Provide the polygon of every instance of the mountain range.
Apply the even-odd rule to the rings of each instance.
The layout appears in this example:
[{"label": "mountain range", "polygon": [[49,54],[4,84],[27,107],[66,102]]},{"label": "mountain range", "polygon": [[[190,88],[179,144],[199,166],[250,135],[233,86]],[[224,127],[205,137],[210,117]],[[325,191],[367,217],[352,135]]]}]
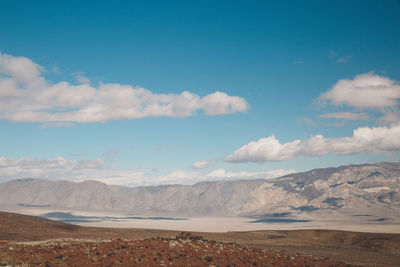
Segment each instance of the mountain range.
[{"label": "mountain range", "polygon": [[353,216],[374,216],[382,218],[400,218],[400,162],[382,162],[374,164],[352,165],[319,169],[287,175],[279,178],[269,179],[200,182],[191,186],[183,185],[164,185],[133,188],[106,184],[91,180],[78,183],[67,181],[54,181],[28,178],[9,181],[0,184],[0,206],[14,207],[46,207],[54,209],[105,211],[117,211],[141,214],[184,216],[248,216],[298,214],[323,214],[332,213],[345,214]]}]

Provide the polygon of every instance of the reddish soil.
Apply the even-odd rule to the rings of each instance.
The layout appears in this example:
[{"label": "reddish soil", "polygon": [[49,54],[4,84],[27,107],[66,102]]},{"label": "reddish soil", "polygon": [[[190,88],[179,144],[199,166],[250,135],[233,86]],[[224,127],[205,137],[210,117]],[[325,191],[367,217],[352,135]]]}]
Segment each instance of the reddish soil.
[{"label": "reddish soil", "polygon": [[290,255],[285,253],[256,248],[246,248],[233,243],[226,243],[204,240],[199,237],[194,237],[187,233],[173,238],[159,238],[143,240],[122,240],[82,241],[64,240],[24,243],[0,242],[0,265],[25,266],[292,266],[352,266],[325,259],[317,258],[310,256]]}]

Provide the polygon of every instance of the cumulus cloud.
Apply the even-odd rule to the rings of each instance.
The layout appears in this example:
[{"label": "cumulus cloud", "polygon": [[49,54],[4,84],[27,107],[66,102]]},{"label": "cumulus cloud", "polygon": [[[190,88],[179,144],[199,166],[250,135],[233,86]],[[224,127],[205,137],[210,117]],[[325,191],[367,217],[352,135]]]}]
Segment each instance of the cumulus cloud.
[{"label": "cumulus cloud", "polygon": [[344,112],[337,112],[335,113],[331,113],[320,115],[319,118],[323,118],[327,119],[332,118],[338,119],[353,120],[369,120],[370,118],[368,114],[361,112],[363,113]]},{"label": "cumulus cloud", "polygon": [[[195,171],[189,171],[178,170],[164,174],[156,174],[144,173],[140,181],[141,185],[146,182],[148,185],[163,184],[180,184],[189,185],[204,181],[221,181],[232,180],[255,179],[270,179],[294,173],[297,171],[293,170],[286,170],[282,169],[266,171],[254,172],[229,172],[224,169],[218,169],[205,174]],[[137,185],[138,180],[133,184],[131,179],[130,185]],[[102,180],[106,183],[108,181]],[[108,182],[112,182],[110,179]]]},{"label": "cumulus cloud", "polygon": [[210,180],[264,179],[268,179],[290,174],[296,172],[293,170],[285,170],[281,169],[262,172],[229,172],[223,169],[212,171],[206,174],[196,171],[192,171],[176,170],[168,172],[163,172],[152,169],[143,169],[123,170],[115,169],[107,165],[105,160],[101,159],[87,160],[83,159],[79,160],[71,160],[60,157],[52,159],[29,158],[27,157],[14,159],[10,158],[0,157],[0,183],[13,179],[26,178],[33,178],[55,180],[67,180],[76,182],[80,182],[86,180],[95,180],[109,184],[129,186],[144,186],[166,184],[177,184],[190,185],[198,182]]},{"label": "cumulus cloud", "polygon": [[286,170],[282,169],[260,172],[229,172],[224,169],[221,169],[213,171],[206,174],[196,171],[191,171],[177,170],[166,173],[156,173],[149,170],[136,170],[128,172],[119,172],[113,171],[114,175],[109,177],[98,178],[94,179],[109,184],[115,184],[131,186],[141,186],[167,184],[173,184],[192,185],[199,182],[210,181],[243,180],[241,179],[270,179],[294,173],[297,171],[293,170]]},{"label": "cumulus cloud", "polygon": [[103,159],[87,160],[82,159],[74,161],[69,160],[62,157],[51,159],[32,158],[26,157],[14,159],[10,158],[0,157],[0,180],[5,180],[30,177],[28,178],[58,179],[78,179],[83,174],[88,174],[97,170],[105,170],[106,165]]},{"label": "cumulus cloud", "polygon": [[294,170],[288,170],[280,169],[268,171],[258,172],[228,172],[224,169],[218,169],[207,174],[206,177],[211,178],[216,178],[220,179],[222,178],[226,178],[233,179],[231,178],[242,179],[270,179],[283,176],[286,175],[296,173],[296,171]]},{"label": "cumulus cloud", "polygon": [[362,127],[358,128],[353,131],[353,136],[349,137],[333,138],[326,138],[321,135],[316,135],[306,140],[296,140],[282,144],[274,135],[267,138],[262,138],[257,141],[251,142],[241,147],[232,154],[228,156],[224,159],[228,162],[256,162],[279,161],[287,160],[298,157],[322,156],[328,154],[344,155],[368,153],[373,154],[391,154],[400,152],[400,124],[394,124],[389,127]]},{"label": "cumulus cloud", "polygon": [[192,168],[199,169],[203,169],[208,167],[210,163],[210,161],[208,160],[204,160],[206,161],[197,161],[192,164]]},{"label": "cumulus cloud", "polygon": [[394,107],[398,106],[398,100],[400,97],[400,86],[398,82],[386,77],[369,72],[364,74],[357,75],[354,79],[344,79],[340,80],[328,91],[322,94],[319,99],[322,102],[328,102],[334,105],[346,105],[351,107],[372,109]]},{"label": "cumulus cloud", "polygon": [[53,83],[45,79],[42,75],[43,68],[26,57],[16,57],[0,53],[0,118],[15,122],[104,122],[110,120],[124,120],[148,117],[184,117],[193,115],[200,111],[207,115],[217,115],[244,112],[249,109],[249,105],[245,99],[237,96],[230,96],[223,92],[218,91],[202,97],[196,94],[186,91],[179,94],[156,94],[146,89],[129,85],[123,85],[116,83],[100,84],[96,87],[92,87],[89,83],[89,79],[81,75],[77,76],[79,84],[74,85],[64,81]]}]

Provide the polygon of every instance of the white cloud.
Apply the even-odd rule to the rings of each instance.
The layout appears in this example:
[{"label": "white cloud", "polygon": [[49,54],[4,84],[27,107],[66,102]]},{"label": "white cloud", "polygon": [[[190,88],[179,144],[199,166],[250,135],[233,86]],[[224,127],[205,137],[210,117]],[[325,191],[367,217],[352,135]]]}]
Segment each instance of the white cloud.
[{"label": "white cloud", "polygon": [[179,184],[190,185],[198,182],[210,180],[225,180],[248,179],[268,179],[290,174],[296,172],[293,170],[285,170],[281,169],[262,172],[228,172],[223,169],[212,171],[206,174],[196,171],[191,171],[177,170],[169,172],[162,172],[155,170],[148,169],[118,170],[106,165],[106,161],[102,159],[87,160],[83,159],[79,160],[70,160],[60,157],[52,159],[29,158],[27,157],[14,159],[10,158],[0,157],[0,183],[13,179],[26,178],[33,178],[55,180],[66,180],[78,182],[86,180],[95,180],[109,184],[131,186],[143,186],[165,184]]},{"label": "white cloud", "polygon": [[206,160],[204,161],[197,161],[192,164],[192,168],[199,169],[207,168],[209,166],[210,162],[211,161]]},{"label": "white cloud", "polygon": [[230,96],[223,92],[215,92],[203,97],[186,91],[179,94],[156,94],[143,88],[115,83],[101,84],[97,87],[90,86],[87,78],[81,75],[77,77],[80,84],[76,85],[63,81],[54,84],[48,81],[41,75],[43,68],[24,57],[16,57],[0,53],[0,118],[15,122],[104,122],[110,120],[123,120],[147,117],[157,117],[161,116],[172,117],[184,117],[194,115],[201,110],[207,115],[217,115],[244,112],[249,109],[249,105],[245,99],[237,96]]},{"label": "white cloud", "polygon": [[279,141],[274,135],[267,138],[262,138],[256,141],[251,142],[243,146],[224,159],[228,162],[256,162],[279,161],[287,160],[298,157],[316,156],[320,156],[328,154],[344,155],[368,153],[375,154],[391,154],[400,152],[400,124],[394,124],[389,127],[372,127],[374,128],[364,127],[358,128],[353,131],[353,136],[349,137],[333,138],[326,138],[321,135],[316,135],[306,140],[296,140],[282,144]]},{"label": "white cloud", "polygon": [[370,118],[368,114],[364,113],[343,112],[342,112],[338,112],[334,113],[331,113],[320,115],[319,118],[323,118],[327,119],[332,118],[338,119],[353,120],[369,120]]},{"label": "white cloud", "polygon": [[31,82],[38,78],[43,68],[33,62],[27,58],[23,57],[14,57],[10,55],[4,54],[0,54],[0,73],[10,76],[17,83],[22,84]]},{"label": "white cloud", "polygon": [[394,107],[398,105],[398,100],[400,97],[400,86],[398,82],[386,77],[374,74],[371,72],[358,75],[353,79],[344,79],[340,80],[334,85],[332,89],[322,94],[319,99],[322,102],[329,102],[334,105],[346,105],[351,107],[372,109],[381,108]]},{"label": "white cloud", "polygon": [[242,98],[235,96],[229,96],[225,93],[216,91],[216,92],[208,95],[202,98],[200,102],[201,107],[207,115],[216,115],[234,113],[247,111],[249,107],[248,103]]},{"label": "white cloud", "polygon": [[240,179],[270,179],[294,173],[297,171],[293,170],[287,170],[281,169],[268,171],[258,172],[228,172],[224,169],[218,169],[207,174],[206,177],[215,179],[215,178],[219,179],[226,178],[233,179],[231,178]]},{"label": "white cloud", "polygon": [[109,177],[96,178],[94,179],[108,184],[115,184],[131,186],[141,186],[167,184],[173,184],[192,185],[199,182],[210,181],[218,181],[250,179],[270,179],[294,173],[297,171],[293,170],[287,170],[281,169],[262,172],[228,172],[222,168],[218,170],[212,171],[207,174],[202,174],[201,172],[193,171],[176,170],[168,173],[156,173],[149,170],[136,170],[129,172],[123,172],[113,171],[114,175],[110,175]]},{"label": "white cloud", "polygon": [[87,160],[79,160],[73,161],[60,157],[53,159],[30,158],[26,157],[14,159],[10,158],[0,157],[0,181],[5,180],[21,178],[27,178],[60,179],[80,179],[80,178],[96,171],[103,170],[107,167],[103,159]]}]

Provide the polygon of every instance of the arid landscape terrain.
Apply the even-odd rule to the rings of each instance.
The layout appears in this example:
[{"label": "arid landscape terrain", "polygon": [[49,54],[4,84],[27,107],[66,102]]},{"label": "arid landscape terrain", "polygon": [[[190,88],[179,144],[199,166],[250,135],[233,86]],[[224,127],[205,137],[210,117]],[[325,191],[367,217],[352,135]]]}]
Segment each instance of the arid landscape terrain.
[{"label": "arid landscape terrain", "polygon": [[7,266],[125,266],[140,265],[181,266],[185,265],[202,266],[344,266],[348,265],[375,266],[397,266],[400,261],[399,192],[400,163],[383,163],[352,165],[333,168],[318,169],[271,179],[203,182],[191,186],[177,185],[141,187],[134,188],[109,185],[94,181],[87,181],[79,183],[33,179],[17,179],[0,184],[0,253],[1,264]]},{"label": "arid landscape terrain", "polygon": [[318,230],[278,231],[255,231],[218,233],[170,231],[164,230],[87,227],[63,223],[43,218],[12,213],[0,212],[0,265],[5,266],[130,266],[137,265],[154,266],[298,266],[397,266],[400,261],[400,234],[381,234]]}]

